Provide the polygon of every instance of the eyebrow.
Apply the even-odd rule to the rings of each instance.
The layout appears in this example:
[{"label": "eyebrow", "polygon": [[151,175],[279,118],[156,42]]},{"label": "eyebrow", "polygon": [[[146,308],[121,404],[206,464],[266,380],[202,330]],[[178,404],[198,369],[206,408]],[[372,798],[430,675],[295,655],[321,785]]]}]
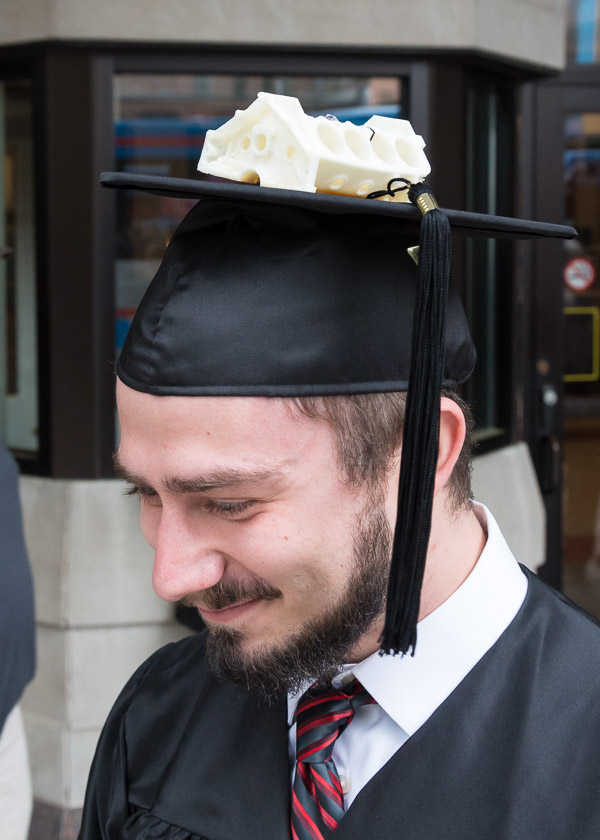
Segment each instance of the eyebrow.
[{"label": "eyebrow", "polygon": [[[178,477],[171,477],[164,479],[161,483],[168,491],[175,493],[198,493],[207,492],[245,483],[254,483],[271,481],[283,477],[279,471],[266,468],[253,468],[247,469],[232,468],[228,469],[218,469],[206,475],[186,478]],[[113,456],[113,463],[115,476],[133,485],[145,487],[149,486],[149,482],[144,477],[133,474],[122,464],[117,451]]]}]

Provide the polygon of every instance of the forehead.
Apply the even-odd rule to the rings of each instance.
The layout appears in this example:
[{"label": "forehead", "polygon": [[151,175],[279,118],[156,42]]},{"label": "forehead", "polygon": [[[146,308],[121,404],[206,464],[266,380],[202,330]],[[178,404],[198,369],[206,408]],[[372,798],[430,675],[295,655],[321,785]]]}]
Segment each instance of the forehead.
[{"label": "forehead", "polygon": [[318,457],[329,465],[334,449],[331,431],[325,423],[307,418],[296,411],[284,399],[256,397],[161,397],[136,391],[117,380],[117,401],[121,428],[120,461],[131,467],[137,466],[136,461],[159,463],[188,458],[216,462],[249,462],[282,468],[306,458]]}]

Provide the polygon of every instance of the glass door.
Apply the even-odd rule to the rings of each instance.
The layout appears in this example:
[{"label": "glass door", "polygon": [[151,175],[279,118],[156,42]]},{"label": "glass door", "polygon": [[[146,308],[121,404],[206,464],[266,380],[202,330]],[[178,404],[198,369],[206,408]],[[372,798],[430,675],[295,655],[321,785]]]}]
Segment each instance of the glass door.
[{"label": "glass door", "polygon": [[[565,335],[564,393],[565,397],[564,492],[564,562],[566,592],[588,610],[600,616],[600,110],[581,110],[565,113],[564,136],[565,216],[577,228],[579,236],[565,256],[562,273]],[[596,101],[600,98],[600,90],[595,90]],[[569,97],[567,92],[565,102],[568,107]]]}]

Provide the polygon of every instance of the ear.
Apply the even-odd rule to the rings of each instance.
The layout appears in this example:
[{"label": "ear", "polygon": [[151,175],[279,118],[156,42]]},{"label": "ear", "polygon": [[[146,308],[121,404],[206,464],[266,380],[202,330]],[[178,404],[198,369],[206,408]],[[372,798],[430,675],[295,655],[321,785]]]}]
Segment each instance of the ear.
[{"label": "ear", "polygon": [[466,425],[462,410],[454,401],[446,397],[441,397],[439,449],[434,490],[434,496],[445,486],[450,477],[461,451],[466,436]]}]

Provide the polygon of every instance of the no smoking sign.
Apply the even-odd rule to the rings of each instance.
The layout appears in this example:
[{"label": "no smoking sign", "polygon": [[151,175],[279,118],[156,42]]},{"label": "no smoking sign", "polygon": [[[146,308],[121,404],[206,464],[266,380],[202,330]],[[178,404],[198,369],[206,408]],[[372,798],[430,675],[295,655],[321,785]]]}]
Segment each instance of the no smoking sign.
[{"label": "no smoking sign", "polygon": [[592,286],[596,278],[596,271],[594,265],[589,259],[581,257],[576,257],[568,261],[564,267],[563,274],[565,285],[574,292],[581,292],[586,290]]}]

